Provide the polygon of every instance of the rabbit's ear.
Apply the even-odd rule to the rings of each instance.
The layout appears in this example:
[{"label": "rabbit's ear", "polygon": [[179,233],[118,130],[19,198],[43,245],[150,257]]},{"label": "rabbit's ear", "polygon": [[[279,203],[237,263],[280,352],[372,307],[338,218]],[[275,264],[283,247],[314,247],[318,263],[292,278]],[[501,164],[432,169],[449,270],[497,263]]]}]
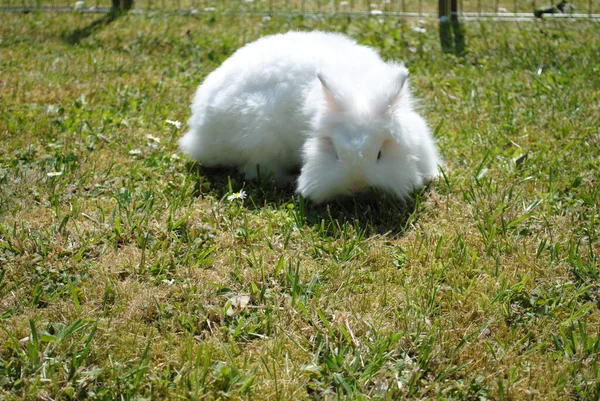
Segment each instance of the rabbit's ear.
[{"label": "rabbit's ear", "polygon": [[402,92],[408,76],[408,70],[402,65],[398,65],[395,70],[391,75],[391,79],[385,81],[385,86],[382,87],[381,95],[373,105],[373,115],[381,118],[387,116],[392,116],[394,110],[401,98]]},{"label": "rabbit's ear", "polygon": [[339,103],[336,99],[334,92],[330,88],[329,84],[327,82],[326,78],[320,73],[318,73],[317,76],[321,84],[323,92],[329,111],[335,113],[342,111]]},{"label": "rabbit's ear", "polygon": [[408,76],[408,70],[403,66],[398,69],[391,84],[388,94],[387,106],[393,109],[400,99],[402,90]]}]

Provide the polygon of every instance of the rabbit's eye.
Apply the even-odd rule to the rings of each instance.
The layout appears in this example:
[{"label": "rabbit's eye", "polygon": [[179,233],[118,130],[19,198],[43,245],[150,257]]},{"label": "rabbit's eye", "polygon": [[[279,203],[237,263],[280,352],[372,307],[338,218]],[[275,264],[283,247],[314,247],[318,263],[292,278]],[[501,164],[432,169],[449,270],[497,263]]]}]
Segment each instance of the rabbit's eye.
[{"label": "rabbit's eye", "polygon": [[387,139],[385,140],[384,140],[377,155],[377,162],[379,162],[381,158],[384,151],[386,152],[386,159],[389,159],[390,152],[392,151],[394,145],[394,141],[391,139]]}]

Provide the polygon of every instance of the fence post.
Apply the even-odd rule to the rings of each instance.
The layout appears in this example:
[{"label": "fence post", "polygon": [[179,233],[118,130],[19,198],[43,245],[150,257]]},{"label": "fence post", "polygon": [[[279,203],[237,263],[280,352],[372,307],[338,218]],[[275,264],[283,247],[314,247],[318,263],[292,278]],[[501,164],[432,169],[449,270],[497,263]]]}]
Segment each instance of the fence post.
[{"label": "fence post", "polygon": [[133,1],[135,0],[112,0],[112,5],[113,11],[126,10],[130,10],[133,6]]},{"label": "fence post", "polygon": [[464,34],[458,18],[458,0],[439,0],[439,26],[442,51],[445,53],[454,53],[458,55],[464,55],[465,51]]},{"label": "fence post", "polygon": [[439,0],[439,26],[441,45],[442,51],[445,53],[450,53],[453,51],[452,40],[452,36],[450,20],[449,16],[450,12],[450,0]]},{"label": "fence post", "polygon": [[455,51],[457,55],[462,56],[465,52],[465,41],[464,34],[463,30],[459,21],[459,17],[457,0],[451,0],[451,23],[454,36]]}]

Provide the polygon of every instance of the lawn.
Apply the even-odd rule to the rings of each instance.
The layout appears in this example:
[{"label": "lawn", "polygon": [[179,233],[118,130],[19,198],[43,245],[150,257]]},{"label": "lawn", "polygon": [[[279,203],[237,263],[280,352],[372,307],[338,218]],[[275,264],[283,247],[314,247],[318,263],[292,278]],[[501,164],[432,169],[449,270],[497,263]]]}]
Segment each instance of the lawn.
[{"label": "lawn", "polygon": [[[277,13],[286,12],[290,10],[316,11],[345,13],[350,12],[360,13],[381,11],[389,12],[427,13],[437,15],[439,4],[438,0],[309,0],[134,0],[134,7],[143,10],[158,10],[181,11],[199,13],[214,10],[218,12],[225,10],[229,12],[262,13],[271,10]],[[474,13],[532,13],[535,8],[546,7],[560,2],[556,0],[459,0],[458,5],[461,12]],[[112,0],[85,0],[81,3],[73,0],[0,0],[0,7],[18,8],[22,7],[34,9],[38,7],[76,8],[82,10],[105,8],[111,8]],[[569,5],[575,7],[567,10],[568,13],[585,14],[596,14],[600,12],[600,5],[597,0],[568,0]]]},{"label": "lawn", "polygon": [[[425,33],[411,29],[418,21],[369,18],[182,16],[151,13],[124,16],[98,29],[85,29],[100,15],[3,13],[0,30],[0,396],[3,400],[134,399],[396,399],[597,400],[600,396],[598,365],[600,346],[600,194],[600,28],[595,22],[555,20],[520,23],[471,23],[466,25],[468,53],[464,58],[441,54],[434,20],[424,22]],[[444,160],[443,177],[406,202],[370,195],[318,206],[299,198],[291,188],[277,188],[268,183],[246,182],[233,171],[209,171],[195,166],[177,151],[177,140],[185,130],[192,95],[205,76],[243,44],[266,34],[291,30],[337,30],[378,49],[386,59],[403,60],[411,71],[412,86],[437,139]],[[227,199],[242,189],[247,199]]]}]

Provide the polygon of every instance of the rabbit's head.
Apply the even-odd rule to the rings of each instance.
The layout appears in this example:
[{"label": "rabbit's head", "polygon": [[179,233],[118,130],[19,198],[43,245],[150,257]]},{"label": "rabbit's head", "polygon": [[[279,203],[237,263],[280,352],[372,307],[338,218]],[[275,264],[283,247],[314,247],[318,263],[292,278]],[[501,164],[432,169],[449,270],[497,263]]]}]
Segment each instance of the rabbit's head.
[{"label": "rabbit's head", "polygon": [[[303,161],[297,189],[303,196],[317,202],[322,202],[336,197],[356,194],[370,188],[378,189],[395,194],[398,198],[404,198],[412,192],[415,187],[422,185],[423,181],[417,165],[419,152],[415,148],[414,140],[404,131],[402,123],[404,107],[410,109],[410,93],[405,89],[408,72],[403,65],[389,65],[391,72],[382,78],[379,86],[362,93],[352,92],[344,92],[341,83],[336,83],[336,79],[318,74],[316,85],[320,85],[322,104],[323,108],[313,122],[313,133],[303,146]],[[370,92],[370,96],[363,93]]]}]

